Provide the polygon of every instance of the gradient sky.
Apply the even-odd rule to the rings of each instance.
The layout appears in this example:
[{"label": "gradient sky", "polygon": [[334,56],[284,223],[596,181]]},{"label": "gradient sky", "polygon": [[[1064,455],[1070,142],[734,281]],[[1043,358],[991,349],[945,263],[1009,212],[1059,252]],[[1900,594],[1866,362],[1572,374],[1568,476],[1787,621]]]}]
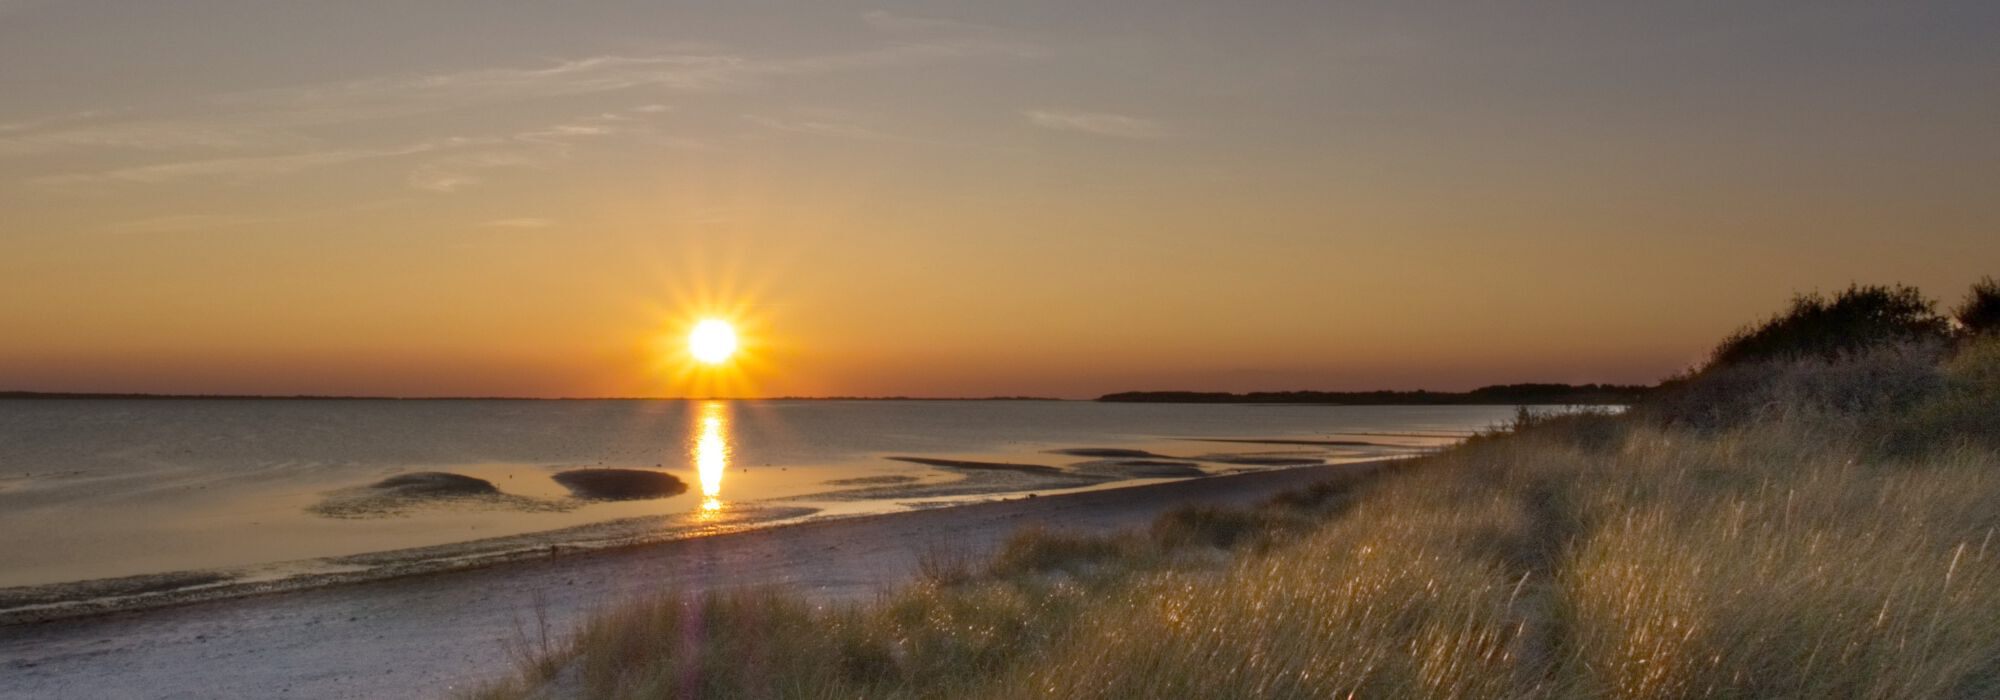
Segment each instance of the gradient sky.
[{"label": "gradient sky", "polygon": [[744,394],[1089,395],[1125,389],[1454,388],[1517,381],[1651,381],[1695,361],[1720,336],[1804,291],[1902,280],[1953,302],[1977,276],[2000,273],[2000,3],[939,2],[358,2],[0,0],[0,389],[92,391],[575,396],[683,395],[691,390],[658,348],[699,310],[740,316],[756,344],[742,377]]}]

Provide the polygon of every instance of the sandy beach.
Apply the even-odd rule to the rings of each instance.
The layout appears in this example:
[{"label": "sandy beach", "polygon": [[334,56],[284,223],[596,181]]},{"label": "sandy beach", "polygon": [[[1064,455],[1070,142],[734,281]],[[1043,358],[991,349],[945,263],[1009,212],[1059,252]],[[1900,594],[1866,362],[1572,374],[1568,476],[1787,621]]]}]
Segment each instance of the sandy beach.
[{"label": "sandy beach", "polygon": [[508,670],[507,640],[534,623],[538,607],[555,630],[566,629],[591,610],[620,600],[661,591],[777,584],[826,601],[866,599],[909,580],[920,554],[943,548],[981,557],[1025,525],[1095,532],[1142,526],[1163,511],[1183,505],[1246,505],[1321,479],[1383,465],[1383,461],[1251,473],[892,514],[835,519],[460,571],[65,620],[0,627],[0,698],[81,698],[370,697],[439,696]]}]

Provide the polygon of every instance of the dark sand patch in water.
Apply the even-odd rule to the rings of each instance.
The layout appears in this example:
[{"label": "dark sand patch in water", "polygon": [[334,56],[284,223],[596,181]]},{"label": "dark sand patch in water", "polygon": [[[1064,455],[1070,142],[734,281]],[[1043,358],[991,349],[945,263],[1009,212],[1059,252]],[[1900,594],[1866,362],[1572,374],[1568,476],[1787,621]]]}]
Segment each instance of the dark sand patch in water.
[{"label": "dark sand patch in water", "polygon": [[378,482],[368,487],[379,492],[411,497],[438,497],[499,494],[500,490],[487,480],[446,472],[417,472],[398,475]]},{"label": "dark sand patch in water", "polygon": [[1238,465],[1259,466],[1307,466],[1325,464],[1324,458],[1293,455],[1242,454],[1211,454],[1188,458],[1199,461]]},{"label": "dark sand patch in water", "polygon": [[596,500],[637,500],[669,497],[687,492],[688,486],[682,480],[668,473],[641,469],[587,468],[560,472],[551,477],[578,498]]},{"label": "dark sand patch in water", "polygon": [[962,470],[996,470],[1032,473],[1049,473],[1058,474],[1063,471],[1053,466],[1041,465],[933,458],[902,456],[891,456],[886,459],[930,466]]},{"label": "dark sand patch in water", "polygon": [[823,483],[834,486],[872,486],[906,484],[922,481],[918,477],[898,475],[884,475],[880,476],[859,477],[829,480]]},{"label": "dark sand patch in water", "polygon": [[1064,449],[1049,450],[1049,453],[1083,457],[1153,459],[1177,459],[1170,456],[1137,449],[1117,448],[1066,448]]},{"label": "dark sand patch in water", "polygon": [[1078,473],[1113,477],[1125,479],[1138,478],[1182,478],[1208,476],[1207,472],[1194,463],[1182,461],[1147,459],[1105,459],[1073,464],[1070,468]]},{"label": "dark sand patch in water", "polygon": [[1296,445],[1333,446],[1401,447],[1410,447],[1406,445],[1355,440],[1280,439],[1220,438],[1192,438],[1189,440],[1201,442],[1253,444]]},{"label": "dark sand patch in water", "polygon": [[541,500],[503,493],[488,480],[445,472],[413,472],[390,477],[370,485],[331,492],[307,510],[323,517],[350,519],[387,517],[427,508],[461,508],[528,511],[563,511],[576,507],[574,502]]},{"label": "dark sand patch in water", "polygon": [[869,487],[802,496],[783,500],[892,500],[912,502],[940,498],[1081,487],[1119,480],[1124,477],[1072,473],[1052,466],[918,457],[892,456],[887,459],[931,466],[962,474],[964,478],[949,482],[919,483],[915,480]]}]

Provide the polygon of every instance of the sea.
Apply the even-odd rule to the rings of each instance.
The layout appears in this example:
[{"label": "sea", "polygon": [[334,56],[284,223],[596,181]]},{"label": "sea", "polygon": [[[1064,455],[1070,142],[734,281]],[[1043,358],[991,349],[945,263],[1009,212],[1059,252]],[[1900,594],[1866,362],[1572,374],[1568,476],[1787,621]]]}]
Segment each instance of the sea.
[{"label": "sea", "polygon": [[[1362,406],[1120,403],[1020,400],[622,400],[0,399],[0,615],[68,606],[102,606],[212,589],[274,589],[399,575],[792,523],[1302,466],[1410,457],[1443,448],[1513,418],[1514,406]],[[628,470],[671,475],[642,483],[669,488],[611,493],[574,491],[559,475],[590,470]]]}]

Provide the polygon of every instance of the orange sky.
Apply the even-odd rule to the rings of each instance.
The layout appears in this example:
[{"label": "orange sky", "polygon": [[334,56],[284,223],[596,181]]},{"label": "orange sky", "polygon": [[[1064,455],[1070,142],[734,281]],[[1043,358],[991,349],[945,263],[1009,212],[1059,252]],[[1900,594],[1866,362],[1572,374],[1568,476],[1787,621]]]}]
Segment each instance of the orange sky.
[{"label": "orange sky", "polygon": [[1092,395],[1125,389],[1451,389],[1518,381],[1650,382],[1697,359],[1720,336],[1804,291],[1901,280],[1953,301],[1979,275],[1999,272],[2000,92],[2000,13],[1987,3],[1576,6],[1562,13],[1407,3],[1375,8],[1317,3],[1224,9],[1210,3],[885,7],[828,3],[471,8],[360,3],[304,7],[203,2],[0,3],[0,373],[0,389],[291,394],[598,396],[685,395],[698,389],[659,346],[705,310],[739,317],[752,344],[731,390],[753,395]]}]

